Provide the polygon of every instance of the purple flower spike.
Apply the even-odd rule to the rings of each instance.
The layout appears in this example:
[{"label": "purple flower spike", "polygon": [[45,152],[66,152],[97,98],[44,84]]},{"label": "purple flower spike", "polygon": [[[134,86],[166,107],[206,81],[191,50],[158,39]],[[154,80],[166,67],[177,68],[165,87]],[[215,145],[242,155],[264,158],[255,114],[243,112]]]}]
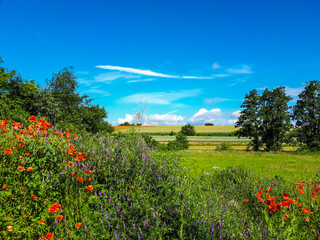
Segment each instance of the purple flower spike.
[{"label": "purple flower spike", "polygon": [[147,154],[144,158],[144,161],[146,161],[150,155],[151,154]]}]

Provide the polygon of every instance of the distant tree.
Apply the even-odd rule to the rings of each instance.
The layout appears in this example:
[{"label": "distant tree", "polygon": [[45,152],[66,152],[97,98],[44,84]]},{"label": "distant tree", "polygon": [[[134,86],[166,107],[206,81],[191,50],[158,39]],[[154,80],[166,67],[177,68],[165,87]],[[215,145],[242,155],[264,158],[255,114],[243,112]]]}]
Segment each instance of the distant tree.
[{"label": "distant tree", "polygon": [[181,131],[178,133],[181,133],[186,136],[195,136],[196,134],[196,130],[195,132],[194,126],[189,123],[188,124],[181,127]]},{"label": "distant tree", "polygon": [[174,136],[175,134],[173,131],[173,129],[169,134],[170,136]]},{"label": "distant tree", "polygon": [[259,113],[260,107],[260,96],[258,95],[256,90],[252,90],[249,94],[246,94],[245,99],[242,105],[240,107],[244,109],[240,112],[240,115],[237,122],[235,123],[235,127],[240,127],[240,129],[234,134],[240,138],[241,137],[246,137],[250,139],[251,139],[249,146],[252,146],[254,151],[259,151],[260,148],[262,144],[260,138],[260,129],[261,119],[258,113]]},{"label": "distant tree", "polygon": [[288,103],[292,98],[286,95],[284,87],[277,87],[271,91],[267,89],[263,92],[260,101],[260,110],[258,114],[262,120],[260,128],[261,138],[262,143],[265,144],[265,151],[277,151],[281,150],[282,144],[285,140],[285,134],[289,131],[292,126],[290,120],[290,116]]},{"label": "distant tree", "polygon": [[305,88],[299,95],[298,94],[299,98],[296,104],[293,108],[293,114],[292,119],[296,121],[297,131],[297,136],[300,142],[305,144],[308,149],[313,150],[320,150],[320,85],[319,81],[311,81],[306,83]]},{"label": "distant tree", "polygon": [[204,126],[214,126],[214,124],[212,123],[205,123]]},{"label": "distant tree", "polygon": [[119,125],[120,126],[131,126],[131,124],[129,122],[125,122]]},{"label": "distant tree", "polygon": [[168,150],[177,150],[188,149],[189,147],[189,142],[186,136],[180,132],[176,135],[176,136],[175,140],[171,141],[168,142],[167,147]]}]

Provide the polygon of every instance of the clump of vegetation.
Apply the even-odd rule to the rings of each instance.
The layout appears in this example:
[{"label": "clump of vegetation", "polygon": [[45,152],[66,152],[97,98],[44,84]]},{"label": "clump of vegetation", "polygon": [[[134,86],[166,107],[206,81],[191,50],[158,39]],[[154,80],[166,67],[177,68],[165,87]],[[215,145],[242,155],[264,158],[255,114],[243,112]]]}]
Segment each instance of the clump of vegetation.
[{"label": "clump of vegetation", "polygon": [[217,146],[216,150],[219,151],[227,151],[231,150],[231,145],[225,142],[222,143],[218,145]]},{"label": "clump of vegetation", "polygon": [[204,126],[214,126],[214,124],[212,123],[205,123]]},{"label": "clump of vegetation", "polygon": [[180,132],[176,135],[176,136],[175,140],[171,141],[168,142],[167,147],[168,150],[179,150],[188,149],[189,147],[189,142],[187,137]]},{"label": "clump of vegetation", "polygon": [[195,132],[194,126],[189,123],[181,127],[181,131],[178,133],[181,133],[186,136],[195,136],[196,134],[196,130]]}]

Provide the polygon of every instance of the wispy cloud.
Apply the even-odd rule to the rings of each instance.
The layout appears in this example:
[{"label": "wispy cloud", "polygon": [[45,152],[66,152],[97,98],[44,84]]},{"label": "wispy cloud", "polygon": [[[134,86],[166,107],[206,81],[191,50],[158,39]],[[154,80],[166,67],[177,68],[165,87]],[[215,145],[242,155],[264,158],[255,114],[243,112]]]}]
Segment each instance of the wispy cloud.
[{"label": "wispy cloud", "polygon": [[149,78],[147,79],[141,79],[131,80],[127,81],[127,83],[131,83],[144,82],[148,82],[156,80],[154,79]]},{"label": "wispy cloud", "polygon": [[216,61],[212,66],[213,69],[217,69],[221,68],[220,63],[219,65]]},{"label": "wispy cloud", "polygon": [[215,103],[229,101],[232,99],[221,98],[219,97],[215,97],[213,98],[206,98],[204,99],[204,103],[210,104],[211,103]]},{"label": "wispy cloud", "polygon": [[[183,98],[199,96],[197,95],[201,94],[201,90],[199,89],[195,89],[193,90],[184,90],[177,92],[162,92],[146,93],[142,93],[142,97],[147,103],[151,104],[168,105],[172,103],[172,102]],[[136,103],[140,100],[141,94],[133,94],[120,99],[118,101],[125,103]]]},{"label": "wispy cloud", "polygon": [[156,72],[149,70],[145,70],[133,68],[124,67],[107,65],[97,65],[96,68],[119,71],[128,73],[140,75],[144,76],[148,76],[165,78],[184,79],[211,79],[214,77],[208,76],[182,76],[166,74]]},{"label": "wispy cloud", "polygon": [[95,67],[109,70],[114,70],[131,73],[148,76],[160,77],[169,78],[180,78],[177,76],[171,75],[154,72],[150,70],[144,70],[132,68],[116,66],[106,65],[99,65]]},{"label": "wispy cloud", "polygon": [[212,76],[216,77],[221,78],[230,76],[232,74],[215,74]]},{"label": "wispy cloud", "polygon": [[297,97],[304,89],[304,87],[291,88],[291,87],[286,86],[285,88],[286,94],[287,94],[292,97]]},{"label": "wispy cloud", "polygon": [[128,74],[121,73],[117,72],[111,72],[107,73],[104,73],[93,77],[95,82],[100,82],[109,83],[114,80],[122,78],[127,79],[137,78],[136,77],[136,76]]},{"label": "wispy cloud", "polygon": [[250,66],[246,65],[242,65],[241,68],[230,68],[225,71],[232,74],[245,74],[252,73],[251,68]]},{"label": "wispy cloud", "polygon": [[90,89],[85,91],[85,93],[95,93],[102,94],[104,96],[108,96],[112,95],[108,92],[94,88],[92,88]]}]

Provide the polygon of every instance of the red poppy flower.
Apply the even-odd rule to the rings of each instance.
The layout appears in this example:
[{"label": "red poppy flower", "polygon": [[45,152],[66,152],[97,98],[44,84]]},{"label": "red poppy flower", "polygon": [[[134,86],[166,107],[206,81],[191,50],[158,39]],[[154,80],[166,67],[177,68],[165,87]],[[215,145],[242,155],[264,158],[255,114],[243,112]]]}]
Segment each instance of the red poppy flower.
[{"label": "red poppy flower", "polygon": [[31,116],[29,121],[32,122],[36,122],[37,120],[35,116]]},{"label": "red poppy flower", "polygon": [[7,185],[6,185],[2,187],[3,190],[7,189]]},{"label": "red poppy flower", "polygon": [[59,220],[59,221],[63,219],[63,215],[57,215],[56,219]]},{"label": "red poppy flower", "polygon": [[82,225],[82,223],[78,223],[74,226],[79,229]]},{"label": "red poppy flower", "polygon": [[32,195],[31,194],[32,199],[35,199],[36,201],[37,197],[33,195]]},{"label": "red poppy flower", "polygon": [[44,239],[52,239],[53,238],[53,234],[52,233],[48,233],[45,237]]},{"label": "red poppy flower", "polygon": [[94,189],[92,185],[90,185],[86,187],[86,189],[87,193],[93,192],[91,191]]},{"label": "red poppy flower", "polygon": [[79,182],[83,182],[83,178],[81,177],[77,177],[76,181],[77,180]]},{"label": "red poppy flower", "polygon": [[246,199],[242,200],[246,203],[249,201]]},{"label": "red poppy flower", "polygon": [[12,150],[10,149],[8,149],[4,151],[4,154],[8,155],[12,154]]},{"label": "red poppy flower", "polygon": [[307,208],[302,208],[302,211],[307,214],[314,213],[312,212]]}]

